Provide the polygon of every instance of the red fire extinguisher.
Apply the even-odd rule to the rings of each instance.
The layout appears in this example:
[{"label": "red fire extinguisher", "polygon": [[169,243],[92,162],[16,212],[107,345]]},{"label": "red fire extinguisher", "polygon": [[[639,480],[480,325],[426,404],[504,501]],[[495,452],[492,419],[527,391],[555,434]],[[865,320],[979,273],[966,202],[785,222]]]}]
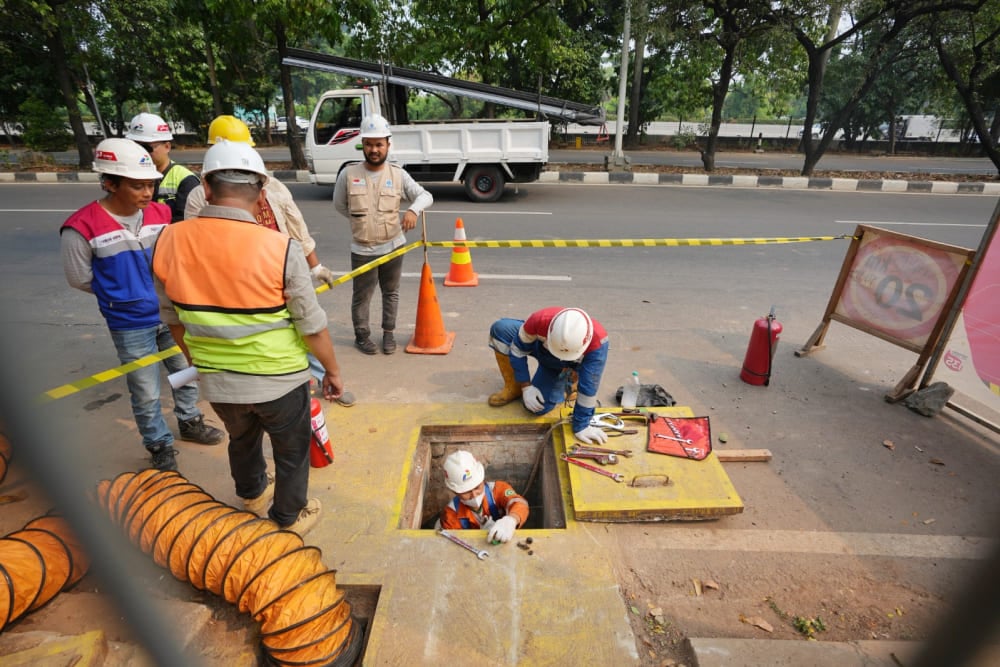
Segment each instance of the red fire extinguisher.
[{"label": "red fire extinguisher", "polygon": [[322,408],[318,399],[311,398],[311,420],[312,434],[309,451],[310,465],[315,468],[322,468],[334,462],[334,456],[328,433]]},{"label": "red fire extinguisher", "polygon": [[757,319],[753,326],[740,377],[745,382],[752,385],[761,385],[768,386],[771,374],[773,359],[782,325],[775,318],[775,310],[773,305],[768,316]]}]

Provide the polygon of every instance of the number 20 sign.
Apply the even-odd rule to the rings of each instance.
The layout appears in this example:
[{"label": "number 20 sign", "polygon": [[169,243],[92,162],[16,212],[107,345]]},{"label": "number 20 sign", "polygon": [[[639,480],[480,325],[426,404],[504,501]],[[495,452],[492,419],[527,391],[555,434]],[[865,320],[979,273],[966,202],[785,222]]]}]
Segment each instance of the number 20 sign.
[{"label": "number 20 sign", "polygon": [[957,295],[958,287],[974,251],[867,226],[859,226],[838,282],[838,289],[831,300],[834,305],[830,318],[869,332],[914,351],[923,350],[938,329],[942,314],[949,308]]}]

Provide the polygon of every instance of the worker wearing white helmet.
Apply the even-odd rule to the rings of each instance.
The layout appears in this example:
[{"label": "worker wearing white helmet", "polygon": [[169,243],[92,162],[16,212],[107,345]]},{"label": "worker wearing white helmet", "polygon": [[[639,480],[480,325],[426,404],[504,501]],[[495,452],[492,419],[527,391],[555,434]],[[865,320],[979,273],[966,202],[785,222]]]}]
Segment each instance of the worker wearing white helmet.
[{"label": "worker wearing white helmet", "polygon": [[[320,510],[319,499],[307,499],[311,431],[309,350],[323,366],[322,391],[327,400],[334,400],[344,389],[328,328],[328,317],[319,305],[299,242],[259,225],[255,219],[269,177],[260,155],[249,144],[220,140],[205,153],[203,174],[208,203],[198,217],[164,228],[153,249],[152,266],[163,319],[199,373],[202,392],[229,431],[229,465],[236,492],[248,511],[268,516],[280,526],[303,534],[316,524]],[[273,483],[268,471],[261,440],[267,432],[274,461]]]},{"label": "worker wearing white helmet", "polygon": [[200,180],[196,174],[186,167],[172,160],[170,154],[172,147],[173,135],[167,122],[160,116],[150,113],[140,113],[131,119],[125,138],[136,142],[148,152],[158,170],[163,176],[154,193],[154,201],[167,205],[171,211],[171,221],[175,222],[183,219],[186,202],[190,192],[200,184]]},{"label": "worker wearing white helmet", "polygon": [[[171,220],[169,208],[153,201],[155,186],[161,176],[149,154],[134,141],[112,137],[97,145],[94,171],[100,174],[104,197],[85,206],[69,217],[60,230],[62,261],[67,281],[72,287],[94,294],[108,327],[120,361],[124,364],[173,347],[174,342],[167,327],[161,323],[157,299],[149,266],[149,250],[155,237]],[[134,419],[153,467],[162,470],[176,470],[174,437],[162,414],[160,398],[160,364],[153,364],[128,372],[127,379]],[[207,444],[219,444],[224,437],[222,431],[204,423],[203,414],[197,406],[199,391],[196,384],[173,390],[174,412],[178,420],[181,439]],[[163,364],[171,374],[188,367],[183,355],[177,354],[164,360]]]},{"label": "worker wearing white helmet", "polygon": [[[333,272],[321,263],[316,252],[316,243],[310,233],[303,215],[287,186],[280,181],[272,178],[267,181],[264,187],[264,196],[256,214],[258,224],[275,230],[296,240],[300,243],[312,276],[317,282],[332,287],[335,280]],[[237,142],[255,146],[250,130],[244,121],[232,115],[219,115],[211,122],[208,129],[208,143],[211,147],[220,141]],[[196,217],[206,204],[204,186],[199,186],[189,193],[184,214],[185,219]],[[335,401],[340,405],[351,408],[356,402],[352,392],[346,390]],[[323,368],[314,357],[309,356],[310,365],[317,383],[323,379]]]},{"label": "worker wearing white helmet", "polygon": [[529,515],[529,505],[525,498],[516,492],[507,482],[498,480],[490,482],[485,482],[485,467],[469,451],[459,450],[450,454],[444,462],[443,469],[445,485],[456,494],[440,513],[439,526],[444,529],[470,529],[481,528],[487,530],[487,539],[494,543],[506,543],[512,539],[516,530],[524,525]]},{"label": "worker wearing white helmet", "polygon": [[[607,358],[608,336],[602,325],[579,308],[550,307],[537,311],[524,320],[505,318],[495,321],[490,330],[490,347],[494,350],[497,363],[504,381],[503,389],[489,397],[489,405],[496,407],[504,405],[520,397],[526,409],[535,414],[546,414],[572,395],[573,373],[577,376],[576,396],[572,418],[572,428],[576,437],[586,443],[597,444],[606,442],[607,437],[603,430],[589,424],[597,405],[597,395]],[[539,364],[533,378],[530,373],[527,359],[530,355]]]},{"label": "worker wearing white helmet", "polygon": [[[344,168],[338,177],[333,196],[336,209],[349,221],[352,233],[351,254],[351,269],[356,270],[406,244],[405,232],[413,229],[421,212],[433,203],[433,197],[403,169],[388,162],[391,129],[385,117],[375,114],[362,119],[360,131],[364,161]],[[404,259],[401,255],[355,277],[353,281],[352,316],[356,347],[365,354],[374,355],[379,349],[371,339],[370,305],[376,286],[380,286],[382,303],[381,321],[382,337],[381,349],[384,354],[392,354],[398,349],[394,336],[399,296],[399,287]],[[400,215],[400,200],[410,201],[409,209]]]}]

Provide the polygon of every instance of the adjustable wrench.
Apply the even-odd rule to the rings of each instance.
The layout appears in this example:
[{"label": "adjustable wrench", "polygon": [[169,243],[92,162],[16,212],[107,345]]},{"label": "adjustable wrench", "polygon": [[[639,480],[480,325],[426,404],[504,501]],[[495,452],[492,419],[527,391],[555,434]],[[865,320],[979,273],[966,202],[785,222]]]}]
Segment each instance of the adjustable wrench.
[{"label": "adjustable wrench", "polygon": [[559,456],[564,461],[570,463],[612,479],[616,482],[621,483],[625,481],[625,476],[619,473],[614,473],[578,460],[570,457],[564,453]]},{"label": "adjustable wrench", "polygon": [[445,530],[437,530],[438,534],[446,538],[450,541],[476,554],[477,558],[484,561],[489,555],[487,551],[478,549],[467,542],[457,537]]},{"label": "adjustable wrench", "polygon": [[591,459],[596,461],[602,465],[614,465],[618,463],[618,459],[617,455],[610,453],[596,452],[578,448],[579,449],[571,449],[570,452],[573,457],[583,459]]},{"label": "adjustable wrench", "polygon": [[627,457],[632,457],[632,450],[616,450],[589,445],[583,445],[575,444],[570,447],[569,452],[570,455],[576,455],[581,452],[605,454],[610,455],[612,454]]}]

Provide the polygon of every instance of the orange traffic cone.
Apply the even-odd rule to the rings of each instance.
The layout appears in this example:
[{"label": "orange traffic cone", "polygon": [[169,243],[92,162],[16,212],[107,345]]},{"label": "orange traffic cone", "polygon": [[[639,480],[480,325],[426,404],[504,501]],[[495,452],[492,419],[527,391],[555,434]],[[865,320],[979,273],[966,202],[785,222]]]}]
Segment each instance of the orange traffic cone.
[{"label": "orange traffic cone", "polygon": [[446,354],[450,352],[455,338],[455,333],[445,331],[431,271],[429,264],[425,261],[422,269],[418,301],[415,332],[405,349],[406,353],[429,354]]},{"label": "orange traffic cone", "polygon": [[[478,274],[474,272],[471,259],[471,254],[468,248],[455,246],[452,253],[450,269],[444,281],[444,286],[478,286]],[[467,241],[463,222],[461,218],[457,218],[454,241]]]}]

